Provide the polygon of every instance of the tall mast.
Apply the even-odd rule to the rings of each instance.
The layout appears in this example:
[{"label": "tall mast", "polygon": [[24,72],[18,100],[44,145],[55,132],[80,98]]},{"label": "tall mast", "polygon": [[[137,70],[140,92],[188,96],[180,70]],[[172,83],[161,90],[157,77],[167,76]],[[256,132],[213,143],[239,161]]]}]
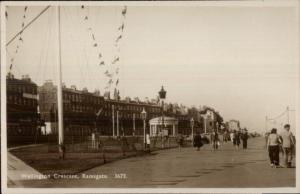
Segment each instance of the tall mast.
[{"label": "tall mast", "polygon": [[57,10],[58,28],[57,32],[58,34],[58,56],[57,61],[58,59],[57,70],[57,78],[58,76],[57,85],[57,94],[58,112],[58,135],[59,153],[61,158],[63,159],[64,157],[64,141],[63,114],[63,108],[62,89],[62,79],[61,54],[61,29],[60,6],[57,6]]}]

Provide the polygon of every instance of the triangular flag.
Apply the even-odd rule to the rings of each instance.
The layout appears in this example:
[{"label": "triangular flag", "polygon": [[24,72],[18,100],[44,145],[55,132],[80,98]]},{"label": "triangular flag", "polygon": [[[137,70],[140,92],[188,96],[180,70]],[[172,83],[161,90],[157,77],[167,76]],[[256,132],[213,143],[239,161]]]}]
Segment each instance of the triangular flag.
[{"label": "triangular flag", "polygon": [[127,11],[127,7],[125,7],[122,11],[122,15],[125,16]]}]

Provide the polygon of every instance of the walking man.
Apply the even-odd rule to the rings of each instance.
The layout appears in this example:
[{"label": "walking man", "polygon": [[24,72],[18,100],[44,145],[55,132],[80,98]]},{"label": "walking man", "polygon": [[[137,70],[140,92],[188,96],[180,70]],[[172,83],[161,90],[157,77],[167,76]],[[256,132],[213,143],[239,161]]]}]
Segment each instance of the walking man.
[{"label": "walking man", "polygon": [[248,135],[247,130],[245,129],[242,135],[242,139],[241,137],[243,145],[243,149],[247,149],[247,145]]},{"label": "walking man", "polygon": [[217,131],[215,130],[211,135],[211,144],[212,142],[213,150],[214,150],[218,149],[219,139],[219,137]]},{"label": "walking man", "polygon": [[287,124],[285,125],[284,126],[284,132],[281,133],[282,144],[284,156],[285,167],[289,168],[293,167],[291,166],[292,158],[292,152],[294,148],[295,144],[294,138],[292,132],[290,132],[290,126],[291,125]]}]

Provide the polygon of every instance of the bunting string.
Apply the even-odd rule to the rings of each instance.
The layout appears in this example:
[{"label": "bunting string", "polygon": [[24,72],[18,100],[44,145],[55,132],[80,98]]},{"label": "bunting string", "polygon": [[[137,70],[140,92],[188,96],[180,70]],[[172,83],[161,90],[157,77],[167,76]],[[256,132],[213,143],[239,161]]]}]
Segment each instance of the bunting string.
[{"label": "bunting string", "polygon": [[[22,20],[21,25],[21,31],[19,35],[19,38],[16,44],[16,47],[13,54],[10,59],[9,73],[10,72],[11,74],[14,65],[15,63],[15,57],[16,59],[18,52],[19,54],[19,50],[24,41],[23,38],[23,30],[25,26],[26,16],[27,11],[28,7],[26,5],[24,8]],[[8,19],[8,15],[7,11],[5,12],[6,18],[7,19]]]},{"label": "bunting string", "polygon": [[[105,87],[105,91],[111,90],[111,88],[114,84],[115,89],[118,86],[119,82],[119,76],[118,78],[120,68],[118,64],[120,60],[120,43],[123,37],[123,33],[125,28],[125,20],[127,11],[127,7],[122,8],[121,14],[122,18],[121,24],[118,26],[117,31],[117,36],[115,40],[114,41],[114,45],[116,49],[116,53],[110,63],[106,63],[103,57],[103,53],[101,51],[99,42],[97,41],[97,37],[93,28],[88,22],[90,18],[89,16],[89,12],[88,7],[83,6],[82,4],[81,9],[83,11],[83,15],[82,18],[86,26],[86,28],[88,32],[92,42],[92,48],[93,46],[96,50],[97,48],[98,58],[98,63],[99,67],[105,67],[106,71],[104,73],[107,79],[107,82]],[[108,69],[112,69],[113,70],[108,70]]]}]

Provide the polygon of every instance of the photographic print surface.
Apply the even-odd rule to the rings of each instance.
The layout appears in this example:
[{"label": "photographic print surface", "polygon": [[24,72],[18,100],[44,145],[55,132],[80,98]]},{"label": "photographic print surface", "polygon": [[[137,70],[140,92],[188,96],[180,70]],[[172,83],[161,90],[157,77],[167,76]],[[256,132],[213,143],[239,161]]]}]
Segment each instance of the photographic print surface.
[{"label": "photographic print surface", "polygon": [[298,108],[299,74],[299,1],[280,2],[276,1],[263,2],[185,2],[136,3],[131,2],[115,3],[42,3],[36,4],[23,2],[2,4],[2,25],[5,29],[2,39],[1,85],[2,129],[2,147],[4,162],[2,166],[2,178],[7,189],[28,188],[52,189],[57,188],[67,188],[75,192],[82,191],[74,188],[100,190],[105,189],[168,189],[213,189],[224,188],[236,190],[250,188],[262,189],[271,188],[296,190],[296,150]]}]

